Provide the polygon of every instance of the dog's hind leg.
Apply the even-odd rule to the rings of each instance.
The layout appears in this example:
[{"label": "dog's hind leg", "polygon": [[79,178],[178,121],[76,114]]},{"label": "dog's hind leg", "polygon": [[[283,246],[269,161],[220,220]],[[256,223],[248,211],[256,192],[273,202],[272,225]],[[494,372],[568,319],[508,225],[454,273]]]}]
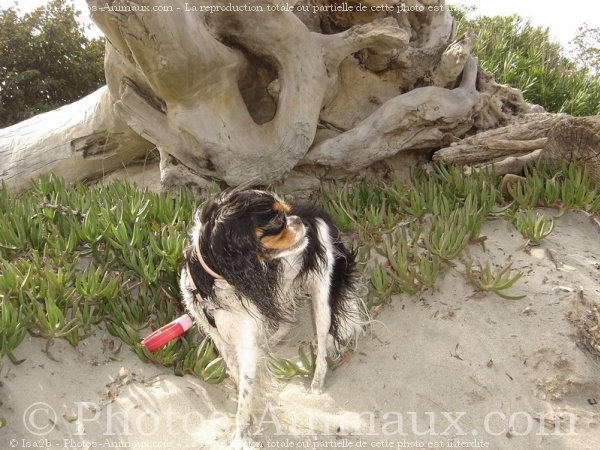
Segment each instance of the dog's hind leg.
[{"label": "dog's hind leg", "polygon": [[331,327],[331,310],[330,299],[331,291],[331,278],[334,261],[333,246],[331,240],[330,231],[325,222],[319,219],[317,227],[320,242],[325,252],[325,257],[321,264],[320,269],[310,282],[312,293],[312,301],[317,339],[317,350],[316,365],[311,387],[311,391],[316,394],[320,394],[324,384],[328,368],[327,363],[327,349],[328,337]]},{"label": "dog's hind leg", "polygon": [[238,374],[238,400],[236,418],[236,427],[232,442],[232,448],[245,448],[252,442],[249,429],[252,421],[252,411],[254,394],[257,375],[257,368],[261,354],[260,346],[261,330],[259,325],[254,317],[248,316],[242,319],[238,317],[238,321],[235,328],[230,335],[231,339],[231,346],[234,352],[233,357],[237,360]]},{"label": "dog's hind leg", "polygon": [[237,357],[234,348],[223,339],[221,335],[217,332],[211,332],[210,336],[216,348],[226,365],[229,376],[234,380],[236,384],[239,383],[239,370]]}]

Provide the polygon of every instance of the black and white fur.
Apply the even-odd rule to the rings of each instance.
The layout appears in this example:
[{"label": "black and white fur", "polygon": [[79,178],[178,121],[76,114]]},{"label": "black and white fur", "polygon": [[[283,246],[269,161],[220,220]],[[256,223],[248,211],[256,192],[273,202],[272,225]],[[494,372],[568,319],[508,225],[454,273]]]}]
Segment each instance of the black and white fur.
[{"label": "black and white fur", "polygon": [[209,201],[197,212],[184,257],[184,265],[181,272],[180,285],[185,306],[203,332],[209,335],[226,363],[230,375],[238,385],[238,402],[233,447],[241,447],[247,441],[252,414],[252,402],[258,366],[270,342],[279,340],[292,325],[294,293],[298,287],[305,287],[311,293],[317,341],[316,367],[311,386],[313,392],[320,393],[326,377],[328,345],[339,351],[354,344],[362,330],[360,301],[354,290],[355,255],[346,249],[340,238],[340,233],[323,210],[315,206],[303,204],[288,205],[271,192],[241,187],[224,191]]}]

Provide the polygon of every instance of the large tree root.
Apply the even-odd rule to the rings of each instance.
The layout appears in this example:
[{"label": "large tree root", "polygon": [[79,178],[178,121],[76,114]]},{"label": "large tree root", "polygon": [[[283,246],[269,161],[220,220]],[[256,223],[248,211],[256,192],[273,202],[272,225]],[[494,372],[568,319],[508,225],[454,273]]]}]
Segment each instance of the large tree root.
[{"label": "large tree root", "polygon": [[[81,102],[0,132],[0,165],[3,179],[13,188],[23,188],[31,178],[50,172],[72,179],[99,175],[143,155],[155,147],[161,155],[160,169],[163,186],[203,185],[212,180],[233,186],[250,180],[260,184],[274,183],[301,172],[307,176],[348,177],[384,160],[417,151],[427,155],[468,134],[504,125],[531,109],[517,90],[496,84],[490,75],[479,69],[471,54],[476,37],[469,33],[454,39],[454,20],[443,0],[412,0],[405,5],[424,8],[421,12],[402,12],[397,1],[385,0],[388,11],[371,9],[383,3],[375,0],[302,0],[293,2],[252,0],[206,1],[196,4],[179,0],[169,1],[170,12],[152,12],[154,8],[164,9],[165,2],[157,0],[88,0],[93,18],[107,38],[105,69],[108,88]],[[256,11],[231,11],[234,6],[252,6]],[[346,12],[334,7],[344,3],[356,9]],[[503,150],[495,158],[513,155]],[[359,3],[368,9],[358,13]]]}]

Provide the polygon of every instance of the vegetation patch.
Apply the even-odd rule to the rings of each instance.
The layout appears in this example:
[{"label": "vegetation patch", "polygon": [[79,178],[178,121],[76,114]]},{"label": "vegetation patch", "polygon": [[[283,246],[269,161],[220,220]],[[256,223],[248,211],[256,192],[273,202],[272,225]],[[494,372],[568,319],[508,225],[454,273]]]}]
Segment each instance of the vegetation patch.
[{"label": "vegetation patch", "polygon": [[508,16],[481,16],[471,20],[467,19],[465,12],[454,8],[453,13],[457,20],[457,35],[470,31],[475,32],[478,38],[478,42],[474,50],[474,56],[478,56],[481,67],[491,72],[499,83],[507,84],[522,91],[526,99],[531,103],[540,105],[549,111],[567,113],[575,116],[600,115],[600,80],[594,71],[598,71],[598,49],[592,43],[599,32],[597,28],[583,28],[576,38],[581,65],[566,57],[560,44],[551,41],[548,28],[534,26],[528,21],[516,15]]},{"label": "vegetation patch", "polygon": [[0,190],[0,295],[1,302],[0,333],[0,358],[6,355],[14,362],[18,362],[13,353],[28,332],[48,339],[64,339],[74,346],[94,332],[94,327],[103,324],[110,334],[121,339],[144,361],[174,367],[177,374],[192,373],[210,382],[220,382],[224,377],[224,367],[207,339],[198,345],[199,337],[195,328],[152,354],[140,345],[140,337],[171,321],[182,313],[179,297],[178,270],[188,229],[198,203],[189,191],[182,191],[173,196],[157,194],[120,182],[105,186],[65,185],[60,179],[50,177],[39,180],[27,194],[12,199],[5,189]]},{"label": "vegetation patch", "polygon": [[[178,271],[185,240],[195,209],[203,202],[186,190],[173,194],[156,194],[118,181],[107,186],[66,185],[56,177],[46,177],[36,182],[26,194],[12,197],[4,187],[0,191],[0,357],[7,356],[14,364],[19,362],[18,347],[28,333],[48,339],[64,339],[74,346],[102,327],[121,340],[144,361],[171,367],[178,374],[192,374],[213,384],[226,378],[224,365],[208,339],[199,336],[196,327],[152,354],[140,345],[140,338],[182,314],[179,298]],[[552,232],[554,221],[560,221],[560,210],[577,207],[590,212],[600,212],[600,200],[587,172],[574,162],[555,169],[542,162],[528,169],[523,180],[512,187],[509,198],[502,197],[499,178],[487,170],[466,176],[457,168],[435,167],[430,173],[415,169],[410,185],[398,180],[383,186],[335,184],[322,187],[322,202],[358,252],[361,272],[369,287],[365,302],[369,309],[390,301],[394,293],[415,294],[424,289],[434,288],[437,280],[461,258],[470,269],[465,275],[477,290],[492,291],[506,298],[515,298],[511,291],[521,275],[506,267],[495,271],[488,265],[464,260],[464,249],[470,244],[486,245],[480,229],[485,220],[500,218],[514,223],[529,240],[538,242]],[[310,375],[314,369],[312,350],[300,348],[298,363],[274,356],[269,366],[275,374],[286,377]],[[559,210],[558,216],[550,221],[531,211],[534,207],[551,206]]]}]

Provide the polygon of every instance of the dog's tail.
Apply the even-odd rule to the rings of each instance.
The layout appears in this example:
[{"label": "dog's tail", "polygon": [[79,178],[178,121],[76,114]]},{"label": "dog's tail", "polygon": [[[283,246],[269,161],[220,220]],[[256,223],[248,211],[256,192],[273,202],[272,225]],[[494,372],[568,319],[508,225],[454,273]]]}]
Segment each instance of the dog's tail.
[{"label": "dog's tail", "polygon": [[346,250],[343,245],[338,244],[336,262],[332,276],[332,292],[330,296],[331,318],[331,334],[334,353],[343,353],[347,350],[355,348],[358,339],[363,333],[367,315],[365,306],[360,297],[358,290],[359,283],[355,267],[355,252]]}]

